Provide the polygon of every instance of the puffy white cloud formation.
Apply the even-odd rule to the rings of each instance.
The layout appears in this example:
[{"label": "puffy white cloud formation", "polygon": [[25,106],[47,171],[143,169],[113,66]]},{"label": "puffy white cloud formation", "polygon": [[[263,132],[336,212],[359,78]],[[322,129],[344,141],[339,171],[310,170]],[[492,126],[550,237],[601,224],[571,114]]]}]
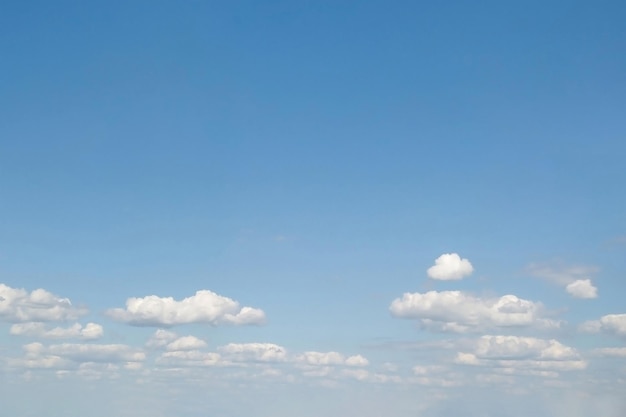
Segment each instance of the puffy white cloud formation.
[{"label": "puffy white cloud formation", "polygon": [[472,352],[458,352],[455,362],[459,364],[482,366],[489,366],[504,369],[505,373],[516,373],[520,370],[543,370],[553,372],[542,375],[554,377],[554,371],[580,370],[586,368],[587,364],[575,349],[564,345],[553,339],[547,340],[530,337],[508,336],[497,336],[487,335],[475,340]]},{"label": "puffy white cloud formation", "polygon": [[242,307],[236,301],[207,290],[200,290],[194,295],[179,301],[169,297],[148,296],[141,298],[129,298],[126,303],[126,308],[116,308],[108,310],[106,314],[114,320],[137,326],[170,326],[194,323],[204,323],[214,325],[225,324],[242,325],[263,324],[265,320],[265,313],[259,309],[248,307]]},{"label": "puffy white cloud formation", "polygon": [[192,335],[188,336],[181,337],[167,344],[165,347],[167,351],[177,351],[194,350],[203,348],[207,347],[207,343],[205,341],[198,338]]},{"label": "puffy white cloud formation", "polygon": [[588,299],[597,298],[597,289],[593,284],[589,276],[593,275],[598,272],[598,268],[591,266],[569,266],[549,264],[540,264],[534,263],[527,268],[530,274],[536,277],[541,278],[558,285],[564,287],[567,293],[576,298]]},{"label": "puffy white cloud formation", "polygon": [[580,331],[595,333],[600,332],[604,332],[621,336],[626,336],[626,314],[610,314],[601,317],[599,320],[588,321],[583,323],[580,327]]},{"label": "puffy white cloud formation", "polygon": [[151,348],[162,348],[171,342],[178,338],[178,335],[174,332],[162,329],[155,330],[155,332],[146,343],[146,347]]},{"label": "puffy white cloud formation", "polygon": [[459,280],[470,275],[473,271],[473,267],[468,259],[463,259],[456,253],[450,253],[448,254],[443,254],[435,260],[435,265],[431,266],[427,271],[429,277],[436,280]]},{"label": "puffy white cloud formation", "polygon": [[87,313],[87,309],[74,307],[71,303],[69,299],[59,297],[43,289],[37,289],[31,292],[21,289],[12,288],[4,284],[0,283],[0,321],[15,322],[39,322],[75,320]]},{"label": "puffy white cloud formation", "polygon": [[519,298],[513,295],[507,295],[497,298],[481,298],[459,291],[431,291],[424,293],[406,293],[400,298],[395,299],[390,306],[390,312],[395,317],[420,320],[421,324],[425,327],[448,332],[467,332],[495,328],[518,326],[531,326],[543,328],[555,328],[560,327],[560,322],[542,317],[543,308],[541,304]]},{"label": "puffy white cloud formation", "polygon": [[126,345],[118,344],[73,344],[67,343],[59,344],[55,344],[48,346],[35,342],[23,346],[24,352],[25,353],[23,358],[8,360],[9,366],[25,368],[48,368],[67,369],[78,366],[78,364],[91,362],[104,363],[118,363],[133,364],[144,361],[146,357],[145,353],[139,350]]},{"label": "puffy white cloud formation", "polygon": [[51,339],[61,339],[70,338],[88,340],[100,339],[103,335],[103,327],[95,323],[88,323],[84,326],[77,323],[67,328],[57,327],[51,329],[47,329],[44,323],[38,322],[14,323],[10,329],[10,334]]},{"label": "puffy white cloud formation", "polygon": [[592,283],[590,279],[580,279],[582,280],[577,280],[567,285],[566,288],[567,293],[571,295],[576,298],[580,298],[587,299],[597,298],[597,289]]},{"label": "puffy white cloud formation", "polygon": [[336,352],[321,352],[309,351],[301,354],[296,357],[296,361],[304,364],[317,366],[338,365],[343,365],[360,367],[369,365],[369,361],[364,357],[360,355],[357,355],[346,357],[340,353]]},{"label": "puffy white cloud formation", "polygon": [[228,364],[223,361],[220,354],[213,352],[204,352],[197,350],[189,350],[187,351],[170,351],[164,353],[156,360],[157,364],[168,366],[185,366],[189,367],[204,366],[215,366]]},{"label": "puffy white cloud formation", "polygon": [[234,361],[247,361],[274,362],[283,361],[287,359],[287,353],[286,349],[278,345],[270,343],[231,343],[219,348],[219,351],[227,358]]}]

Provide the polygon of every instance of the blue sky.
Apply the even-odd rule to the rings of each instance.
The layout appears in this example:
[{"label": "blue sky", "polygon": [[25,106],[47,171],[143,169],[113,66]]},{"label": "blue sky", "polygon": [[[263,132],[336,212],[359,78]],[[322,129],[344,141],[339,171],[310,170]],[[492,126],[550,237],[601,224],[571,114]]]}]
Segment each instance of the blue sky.
[{"label": "blue sky", "polygon": [[12,415],[169,416],[438,416],[624,416],[626,380],[626,193],[624,98],[626,94],[626,7],[619,1],[431,2],[234,1],[33,2],[0,5],[0,404]]}]

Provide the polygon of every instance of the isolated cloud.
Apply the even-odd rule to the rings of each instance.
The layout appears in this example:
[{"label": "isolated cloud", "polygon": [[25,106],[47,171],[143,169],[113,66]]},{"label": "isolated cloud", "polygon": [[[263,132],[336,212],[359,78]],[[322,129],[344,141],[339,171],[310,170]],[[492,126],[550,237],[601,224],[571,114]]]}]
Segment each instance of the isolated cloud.
[{"label": "isolated cloud", "polygon": [[239,325],[256,325],[265,323],[265,313],[259,309],[248,307],[240,307],[239,303],[231,299],[207,290],[200,290],[194,295],[179,301],[169,297],[148,296],[141,298],[129,298],[126,303],[126,308],[116,308],[108,310],[106,314],[114,320],[137,326],[170,326],[194,323],[204,323],[212,325],[226,324]]},{"label": "isolated cloud", "polygon": [[564,345],[554,339],[548,340],[530,337],[508,336],[499,336],[485,335],[474,341],[472,352],[459,352],[454,362],[461,364],[479,366],[487,366],[499,368],[499,372],[528,374],[527,370],[534,370],[536,375],[554,377],[558,371],[578,370],[585,369],[587,364],[575,349]]},{"label": "isolated cloud", "polygon": [[103,327],[95,323],[88,323],[84,326],[77,323],[67,328],[59,327],[48,329],[44,323],[38,322],[14,323],[10,329],[10,334],[17,335],[35,337],[49,339],[73,339],[94,340],[103,337]]},{"label": "isolated cloud", "polygon": [[341,365],[360,367],[369,365],[369,361],[365,357],[358,355],[350,356],[346,358],[343,354],[334,351],[328,352],[323,352],[309,351],[301,354],[296,357],[296,361],[304,364],[318,366]]},{"label": "isolated cloud", "polygon": [[185,336],[177,339],[169,343],[165,346],[166,350],[171,351],[175,351],[194,350],[203,348],[207,347],[207,343],[205,341],[198,338],[194,336]]},{"label": "isolated cloud", "polygon": [[436,280],[459,280],[470,275],[473,271],[473,267],[468,259],[463,259],[456,253],[450,253],[448,254],[443,254],[435,260],[435,265],[431,266],[427,271],[429,277]]},{"label": "isolated cloud", "polygon": [[281,346],[270,343],[231,343],[219,348],[220,353],[230,360],[243,362],[248,361],[273,362],[283,361],[287,359],[287,350]]},{"label": "isolated cloud", "polygon": [[17,323],[22,322],[39,322],[75,320],[87,313],[87,309],[74,307],[71,303],[69,299],[59,297],[43,289],[37,289],[29,293],[29,292],[23,289],[16,289],[0,283],[0,321]]},{"label": "isolated cloud", "polygon": [[590,279],[580,279],[582,280],[577,280],[571,283],[566,286],[566,291],[571,295],[576,298],[581,298],[586,299],[597,298],[597,288],[592,284]]},{"label": "isolated cloud", "polygon": [[593,333],[602,332],[619,335],[620,336],[626,336],[626,314],[610,314],[601,317],[599,320],[588,321],[583,323],[580,327],[580,331]]},{"label": "isolated cloud", "polygon": [[567,266],[560,264],[539,264],[535,263],[530,265],[527,269],[530,274],[536,277],[541,278],[560,286],[564,287],[567,293],[576,298],[588,299],[597,298],[597,288],[593,285],[592,281],[589,277],[597,273],[599,269],[593,266],[585,266],[579,265],[571,266]]},{"label": "isolated cloud", "polygon": [[513,295],[507,295],[497,298],[481,298],[459,291],[431,291],[426,293],[405,293],[402,298],[395,299],[390,306],[390,311],[392,315],[399,318],[418,319],[423,327],[430,328],[441,331],[460,333],[495,328],[519,326],[530,326],[544,328],[553,328],[560,327],[560,322],[542,317],[543,306],[539,303],[519,298]]},{"label": "isolated cloud", "polygon": [[151,348],[163,348],[171,342],[178,338],[178,335],[174,332],[163,329],[159,329],[155,331],[155,332],[146,343],[146,347]]}]

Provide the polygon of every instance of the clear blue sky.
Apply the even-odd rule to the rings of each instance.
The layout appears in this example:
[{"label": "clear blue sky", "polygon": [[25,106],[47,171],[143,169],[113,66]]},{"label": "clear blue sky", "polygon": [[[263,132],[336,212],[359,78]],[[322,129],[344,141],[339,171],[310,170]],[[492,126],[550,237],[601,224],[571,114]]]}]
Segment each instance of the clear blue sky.
[{"label": "clear blue sky", "polygon": [[554,1],[515,2],[325,1],[207,1],[7,2],[0,6],[0,402],[10,415],[119,416],[386,416],[451,417],[463,412],[470,416],[622,417],[626,411],[626,331],[626,4],[618,1]]}]

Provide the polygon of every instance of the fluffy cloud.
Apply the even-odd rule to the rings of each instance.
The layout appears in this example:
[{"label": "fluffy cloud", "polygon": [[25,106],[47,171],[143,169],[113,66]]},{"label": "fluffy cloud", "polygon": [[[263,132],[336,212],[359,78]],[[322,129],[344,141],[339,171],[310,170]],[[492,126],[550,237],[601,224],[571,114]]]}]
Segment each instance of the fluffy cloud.
[{"label": "fluffy cloud", "polygon": [[141,298],[129,298],[126,303],[126,308],[116,308],[108,310],[106,314],[114,320],[137,326],[170,326],[194,323],[204,323],[214,325],[225,324],[242,325],[263,324],[265,320],[265,313],[259,309],[248,307],[242,307],[236,301],[207,290],[200,290],[194,295],[179,301],[169,297],[148,296]]},{"label": "fluffy cloud", "polygon": [[449,254],[443,254],[435,260],[435,265],[431,266],[427,271],[429,277],[436,280],[459,280],[470,275],[473,271],[473,267],[468,259],[462,259],[457,253],[451,253]]},{"label": "fluffy cloud", "polygon": [[178,335],[174,332],[162,329],[155,330],[155,332],[146,343],[146,347],[151,348],[163,348],[171,342],[178,338]]},{"label": "fluffy cloud", "polygon": [[10,329],[10,334],[50,339],[73,339],[94,340],[103,337],[103,327],[95,323],[88,323],[84,326],[77,323],[67,328],[57,327],[49,329],[41,322],[14,323]]},{"label": "fluffy cloud", "polygon": [[0,283],[0,321],[15,322],[37,322],[60,321],[75,320],[87,313],[87,309],[74,307],[71,303],[69,299],[59,297],[43,289],[37,289],[29,293],[29,292],[23,289],[16,289]]},{"label": "fluffy cloud", "polygon": [[567,293],[571,295],[576,298],[580,298],[587,299],[597,298],[597,289],[592,283],[590,279],[580,279],[582,280],[577,280],[567,285],[566,288]]},{"label": "fluffy cloud", "polygon": [[513,295],[507,295],[497,298],[481,298],[459,291],[430,291],[426,293],[405,293],[402,298],[395,299],[390,306],[390,312],[395,317],[411,319],[418,319],[424,327],[447,332],[467,332],[495,328],[519,326],[532,326],[544,328],[553,328],[561,326],[559,322],[542,317],[543,308],[541,304],[519,298]]},{"label": "fluffy cloud", "polygon": [[208,345],[206,342],[194,336],[185,336],[177,339],[167,344],[165,347],[167,351],[177,351],[194,350],[204,348]]},{"label": "fluffy cloud", "polygon": [[360,355],[357,355],[346,357],[340,353],[336,352],[321,352],[309,351],[301,354],[296,357],[296,361],[304,364],[318,366],[339,365],[343,365],[361,367],[369,365],[369,361],[364,357]]},{"label": "fluffy cloud", "polygon": [[226,357],[234,361],[247,361],[274,362],[283,361],[287,359],[287,353],[286,349],[278,345],[270,343],[231,343],[219,348],[219,351]]},{"label": "fluffy cloud", "polygon": [[593,284],[589,276],[596,274],[598,271],[598,267],[588,266],[569,266],[549,264],[531,264],[527,269],[530,274],[536,277],[541,278],[558,285],[564,287],[567,293],[576,298],[590,299],[597,298],[597,289]]},{"label": "fluffy cloud", "polygon": [[547,340],[530,337],[506,336],[495,336],[487,335],[476,340],[472,352],[458,352],[455,362],[459,364],[494,367],[505,373],[523,373],[529,370],[539,371],[538,376],[543,371],[548,372],[542,376],[555,376],[555,371],[581,370],[586,368],[587,364],[575,349],[564,345],[554,339]]},{"label": "fluffy cloud", "polygon": [[595,333],[600,332],[604,332],[621,336],[626,336],[626,314],[610,314],[602,317],[598,320],[588,321],[579,326],[581,331]]},{"label": "fluffy cloud", "polygon": [[159,364],[169,366],[184,366],[188,367],[205,366],[214,366],[227,364],[222,359],[220,354],[213,352],[204,352],[197,350],[190,350],[186,351],[172,351],[163,353],[156,361]]},{"label": "fluffy cloud", "polygon": [[21,368],[60,369],[66,369],[75,368],[81,364],[94,362],[99,363],[117,363],[134,364],[142,362],[146,359],[146,355],[139,350],[126,345],[116,344],[73,344],[67,343],[59,344],[55,344],[48,346],[35,342],[23,346],[24,352],[24,358],[8,359],[9,366]]}]

